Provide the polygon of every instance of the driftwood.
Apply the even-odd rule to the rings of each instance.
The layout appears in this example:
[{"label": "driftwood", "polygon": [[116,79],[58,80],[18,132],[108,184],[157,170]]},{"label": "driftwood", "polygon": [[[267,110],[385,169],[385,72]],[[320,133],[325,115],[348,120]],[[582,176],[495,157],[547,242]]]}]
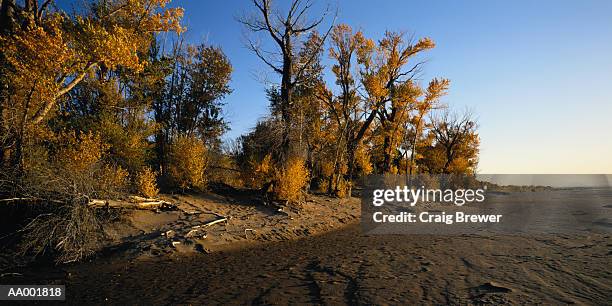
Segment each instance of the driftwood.
[{"label": "driftwood", "polygon": [[223,217],[200,225],[193,226],[192,229],[196,229],[204,227],[208,227],[221,222],[226,222],[227,224],[228,218]]},{"label": "driftwood", "polygon": [[18,197],[14,198],[10,198],[0,199],[0,203],[22,202],[30,202],[34,203],[41,202],[46,202],[60,204],[66,204],[66,202],[58,200],[50,199],[46,199],[35,197]]},{"label": "driftwood", "polygon": [[230,219],[228,218],[230,217],[225,216],[215,212],[207,210],[203,210],[202,213],[215,215],[216,216],[220,218]]},{"label": "driftwood", "polygon": [[[136,196],[130,196],[127,201],[92,199],[88,202],[87,206],[94,208],[122,208],[127,209],[150,210],[156,211],[159,210],[178,210],[178,207],[170,202],[159,199],[151,198],[147,198]],[[0,203],[26,202],[30,202],[34,203],[39,202],[48,202],[53,203],[66,204],[64,201],[48,199],[44,199],[35,197],[16,197],[14,198],[8,198],[0,199]],[[212,212],[205,212],[210,213],[221,216]]]},{"label": "driftwood", "polygon": [[257,231],[255,229],[247,228],[244,230],[245,238],[246,239],[248,239],[248,237],[247,233],[250,232],[254,235],[255,235]]},{"label": "driftwood", "polygon": [[173,204],[164,200],[148,198],[144,198],[135,196],[131,196],[129,202],[112,200],[107,200],[93,199],[87,204],[91,207],[96,208],[122,208],[127,209],[150,210],[177,210],[178,208]]},{"label": "driftwood", "polygon": [[12,198],[0,199],[0,202],[10,202],[27,201],[38,201],[41,199],[37,198],[33,198],[30,197],[26,198]]}]

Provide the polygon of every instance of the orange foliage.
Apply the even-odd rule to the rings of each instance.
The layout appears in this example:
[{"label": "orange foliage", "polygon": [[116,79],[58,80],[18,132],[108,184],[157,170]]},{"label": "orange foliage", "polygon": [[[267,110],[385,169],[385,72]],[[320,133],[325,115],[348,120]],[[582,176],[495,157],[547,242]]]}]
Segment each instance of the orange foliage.
[{"label": "orange foliage", "polygon": [[204,176],[207,160],[207,150],[203,141],[195,136],[178,136],[170,146],[168,175],[173,185],[184,189],[194,187],[198,188],[203,187],[205,180]]},{"label": "orange foliage", "polygon": [[299,158],[291,158],[287,163],[284,169],[278,172],[276,176],[277,184],[275,185],[274,192],[277,198],[291,202],[295,202],[299,201],[303,191],[308,182],[309,176],[309,172],[305,165],[303,160]]},{"label": "orange foliage", "polygon": [[83,171],[90,168],[99,162],[104,153],[108,150],[109,146],[102,142],[101,138],[98,134],[90,133],[82,133],[78,135],[73,131],[69,132],[58,134],[58,141],[61,141],[61,146],[55,154],[56,160],[63,165],[67,169],[74,171]]},{"label": "orange foliage", "polygon": [[159,189],[157,188],[156,179],[156,173],[148,167],[144,167],[141,171],[137,173],[135,182],[138,193],[146,197],[155,197],[159,193]]}]

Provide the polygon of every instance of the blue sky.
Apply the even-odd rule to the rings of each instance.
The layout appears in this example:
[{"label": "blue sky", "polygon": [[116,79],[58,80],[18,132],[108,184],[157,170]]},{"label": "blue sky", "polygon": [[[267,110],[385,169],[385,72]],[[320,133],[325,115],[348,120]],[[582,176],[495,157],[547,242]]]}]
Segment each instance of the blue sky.
[{"label": "blue sky", "polygon": [[[381,38],[385,30],[404,31],[419,36],[430,36],[438,46],[425,55],[427,62],[422,77],[424,83],[433,77],[446,77],[452,81],[449,95],[443,101],[455,109],[470,108],[478,115],[481,139],[480,173],[612,173],[612,68],[612,1],[565,1],[561,0],[515,1],[361,1],[335,0],[327,2],[339,10],[337,23],[346,23],[375,39]],[[251,1],[179,1],[175,0],[172,5],[185,7],[186,38],[192,43],[205,42],[221,46],[233,64],[232,94],[226,98],[226,114],[233,128],[224,137],[233,138],[248,131],[268,111],[263,82],[255,76],[267,71],[271,81],[277,78],[244,45],[243,28],[234,18],[253,9]]]}]

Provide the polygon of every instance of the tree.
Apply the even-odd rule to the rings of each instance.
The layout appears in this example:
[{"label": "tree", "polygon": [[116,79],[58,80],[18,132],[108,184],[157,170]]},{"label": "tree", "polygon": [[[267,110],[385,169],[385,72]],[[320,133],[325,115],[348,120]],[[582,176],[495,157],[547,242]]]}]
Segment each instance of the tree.
[{"label": "tree", "polygon": [[[278,109],[284,126],[283,141],[281,155],[276,158],[283,164],[289,156],[291,148],[290,129],[293,120],[291,109],[294,102],[294,92],[295,88],[308,81],[308,71],[316,59],[331,28],[327,31],[325,35],[313,45],[308,45],[301,40],[303,35],[315,30],[326,18],[328,11],[324,12],[320,18],[312,20],[308,20],[308,14],[313,5],[312,1],[293,0],[286,14],[277,13],[271,6],[271,0],[252,0],[256,10],[256,14],[252,16],[245,16],[239,20],[248,30],[256,34],[262,33],[272,38],[277,51],[266,51],[253,39],[248,39],[248,46],[251,51],[276,73],[281,76],[280,91],[278,98]],[[298,48],[302,45],[311,49],[310,57],[298,57]]]},{"label": "tree", "polygon": [[479,143],[479,137],[476,130],[477,126],[472,114],[467,111],[460,115],[456,113],[452,113],[447,110],[438,115],[431,117],[431,129],[430,133],[433,139],[433,143],[430,147],[422,163],[426,169],[431,173],[475,173],[478,161]]},{"label": "tree", "polygon": [[349,152],[347,164],[354,164],[354,148],[351,147],[354,141],[355,129],[357,127],[362,110],[360,100],[356,95],[355,80],[353,76],[352,68],[355,63],[356,52],[366,41],[361,31],[353,34],[351,27],[344,24],[340,24],[333,29],[331,36],[331,46],[329,50],[329,56],[336,61],[332,67],[332,71],[336,77],[336,85],[340,87],[340,92],[337,98],[333,98],[331,92],[321,91],[320,99],[326,104],[330,116],[337,127],[337,141],[334,142],[335,146],[333,158],[333,173],[336,177],[329,180],[328,192],[332,193],[332,180],[335,180],[335,188],[334,192],[338,195],[341,177],[344,173],[341,170],[346,152]]},{"label": "tree", "polygon": [[411,121],[406,121],[407,125],[409,124],[413,127],[410,129],[406,127],[407,132],[405,136],[407,144],[405,148],[406,155],[409,150],[410,152],[410,157],[406,164],[407,167],[406,172],[410,177],[413,172],[413,165],[414,165],[417,152],[417,143],[424,130],[425,124],[425,117],[430,111],[443,107],[438,103],[441,96],[446,94],[450,81],[447,79],[434,79],[429,84],[425,96],[421,101],[417,102],[416,108],[416,112]]},{"label": "tree", "polygon": [[227,125],[222,115],[223,98],[230,93],[229,83],[231,79],[232,67],[228,59],[220,48],[206,45],[192,46],[183,47],[181,40],[175,46],[171,56],[167,59],[164,55],[156,60],[164,65],[169,75],[165,77],[162,92],[158,93],[153,104],[154,117],[160,128],[155,137],[159,162],[163,175],[168,167],[167,156],[169,152],[167,147],[179,136],[196,137],[208,145],[209,149],[218,147],[220,136],[227,130]]},{"label": "tree", "polygon": [[93,2],[83,14],[68,15],[65,11],[49,10],[51,1],[43,1],[41,5],[37,1],[27,0],[22,7],[10,1],[3,1],[1,11],[9,19],[3,19],[2,34],[0,40],[2,67],[0,112],[2,112],[2,134],[9,135],[1,150],[0,155],[5,157],[9,154],[13,164],[21,164],[24,139],[35,134],[34,130],[43,128],[46,120],[53,116],[60,100],[70,92],[92,72],[110,70],[120,67],[140,72],[146,65],[137,54],[143,47],[148,45],[149,34],[164,31],[173,31],[179,33],[183,30],[179,23],[183,13],[181,8],[165,8],[169,0],[126,0]]},{"label": "tree", "polygon": [[[423,62],[417,62],[408,66],[416,55],[435,46],[432,40],[428,38],[423,38],[414,43],[410,39],[407,43],[403,34],[387,31],[384,37],[376,44],[370,40],[363,44],[357,51],[358,61],[361,67],[360,74],[361,80],[364,90],[366,114],[360,128],[353,138],[349,152],[355,152],[359,144],[375,119],[379,121],[374,131],[375,148],[378,150],[380,157],[378,162],[381,173],[390,172],[392,163],[396,155],[405,123],[408,120],[417,103],[417,99],[423,92],[413,79],[418,73]],[[351,174],[353,165],[348,167]]]}]

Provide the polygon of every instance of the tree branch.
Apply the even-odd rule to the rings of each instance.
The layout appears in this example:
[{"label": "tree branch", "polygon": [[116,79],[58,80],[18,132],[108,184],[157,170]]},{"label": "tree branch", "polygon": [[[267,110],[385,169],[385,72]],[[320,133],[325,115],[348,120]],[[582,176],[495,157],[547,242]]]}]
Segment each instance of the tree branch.
[{"label": "tree branch", "polygon": [[89,71],[89,70],[98,65],[94,62],[87,65],[83,71],[78,75],[69,83],[64,87],[59,90],[54,96],[53,98],[46,102],[42,108],[38,110],[32,119],[32,124],[36,124],[40,123],[55,104],[58,98],[67,93],[71,90],[79,83],[83,80]]}]

